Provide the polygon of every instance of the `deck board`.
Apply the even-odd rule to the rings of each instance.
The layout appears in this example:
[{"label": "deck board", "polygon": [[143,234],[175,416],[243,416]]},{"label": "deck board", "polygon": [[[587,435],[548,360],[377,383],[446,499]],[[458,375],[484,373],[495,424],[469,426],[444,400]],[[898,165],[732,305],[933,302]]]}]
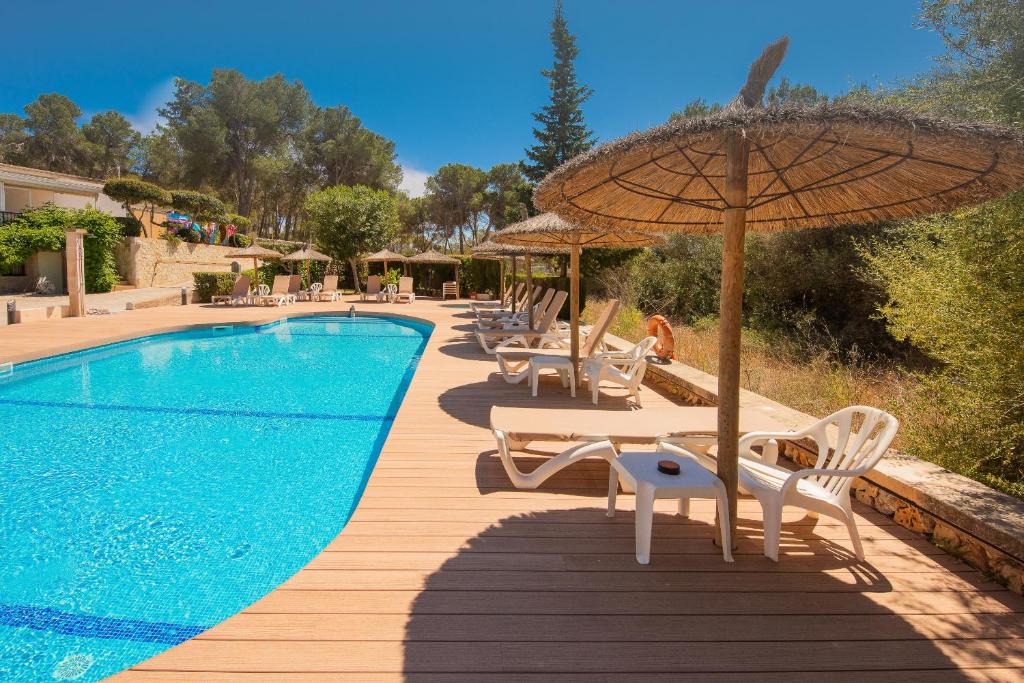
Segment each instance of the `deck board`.
[{"label": "deck board", "polygon": [[[300,572],[240,614],[116,677],[125,681],[239,680],[326,681],[348,674],[361,680],[713,680],[732,681],[783,673],[789,680],[863,680],[866,671],[896,671],[902,681],[934,680],[944,671],[977,680],[1020,680],[1024,661],[1024,600],[876,511],[855,505],[867,555],[865,563],[853,559],[844,527],[831,520],[814,520],[795,510],[785,513],[780,563],[762,557],[760,510],[754,500],[740,500],[737,563],[725,565],[711,543],[714,508],[710,501],[693,501],[689,520],[674,515],[671,500],[657,503],[651,565],[643,567],[633,560],[633,497],[621,494],[615,519],[604,516],[607,464],[583,462],[558,474],[536,491],[517,491],[508,484],[486,425],[491,404],[589,408],[588,396],[573,401],[554,379],[543,382],[539,399],[530,398],[526,387],[502,383],[493,361],[467,341],[468,320],[458,310],[421,299],[411,306],[356,304],[358,310],[412,314],[437,324],[361,502],[346,529]],[[301,304],[290,309],[167,307],[109,316],[18,325],[0,330],[0,360],[18,360],[194,325],[270,320],[294,312],[348,310],[348,301],[337,304]],[[558,444],[533,444],[521,464],[542,463]],[[670,398],[646,388],[645,406],[670,406]],[[622,392],[609,391],[601,408],[625,408]]]}]

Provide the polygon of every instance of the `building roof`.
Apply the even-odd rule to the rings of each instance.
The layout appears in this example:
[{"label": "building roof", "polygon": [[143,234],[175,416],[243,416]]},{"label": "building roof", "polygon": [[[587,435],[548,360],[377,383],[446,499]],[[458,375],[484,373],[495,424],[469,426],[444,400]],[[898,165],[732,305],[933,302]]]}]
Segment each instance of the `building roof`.
[{"label": "building roof", "polygon": [[91,195],[102,193],[103,182],[79,176],[20,166],[0,163],[0,182],[12,185]]}]

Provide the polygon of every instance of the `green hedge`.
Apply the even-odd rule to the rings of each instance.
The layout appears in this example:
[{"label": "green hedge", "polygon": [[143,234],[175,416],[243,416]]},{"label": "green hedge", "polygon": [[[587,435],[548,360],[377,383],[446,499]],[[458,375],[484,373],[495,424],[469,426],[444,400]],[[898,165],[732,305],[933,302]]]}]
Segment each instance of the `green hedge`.
[{"label": "green hedge", "polygon": [[239,275],[234,273],[212,272],[193,272],[194,288],[194,302],[199,303],[210,303],[213,296],[230,294]]}]

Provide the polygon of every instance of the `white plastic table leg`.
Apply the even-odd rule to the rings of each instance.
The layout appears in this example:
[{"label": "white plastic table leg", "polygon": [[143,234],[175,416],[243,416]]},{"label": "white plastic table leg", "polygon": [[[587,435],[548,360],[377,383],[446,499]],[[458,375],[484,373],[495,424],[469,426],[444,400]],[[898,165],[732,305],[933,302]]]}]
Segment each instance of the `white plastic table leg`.
[{"label": "white plastic table leg", "polygon": [[689,518],[690,514],[690,498],[680,497],[678,503],[678,515],[685,518]]},{"label": "white plastic table leg", "polygon": [[642,481],[638,486],[636,497],[635,529],[636,557],[639,564],[649,565],[653,519],[653,507],[655,490],[653,486]]}]

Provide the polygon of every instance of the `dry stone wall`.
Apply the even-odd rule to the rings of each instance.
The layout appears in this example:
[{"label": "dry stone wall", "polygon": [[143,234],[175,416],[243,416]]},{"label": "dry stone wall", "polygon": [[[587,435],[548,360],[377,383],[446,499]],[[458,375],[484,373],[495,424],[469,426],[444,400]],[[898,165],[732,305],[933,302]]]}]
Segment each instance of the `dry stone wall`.
[{"label": "dry stone wall", "polygon": [[117,249],[116,254],[118,271],[127,282],[137,287],[170,286],[191,286],[193,272],[232,272],[233,264],[240,269],[251,268],[251,261],[247,262],[243,259],[234,259],[227,256],[234,248],[214,245],[187,243],[172,244],[166,240],[133,237],[124,239]]}]

